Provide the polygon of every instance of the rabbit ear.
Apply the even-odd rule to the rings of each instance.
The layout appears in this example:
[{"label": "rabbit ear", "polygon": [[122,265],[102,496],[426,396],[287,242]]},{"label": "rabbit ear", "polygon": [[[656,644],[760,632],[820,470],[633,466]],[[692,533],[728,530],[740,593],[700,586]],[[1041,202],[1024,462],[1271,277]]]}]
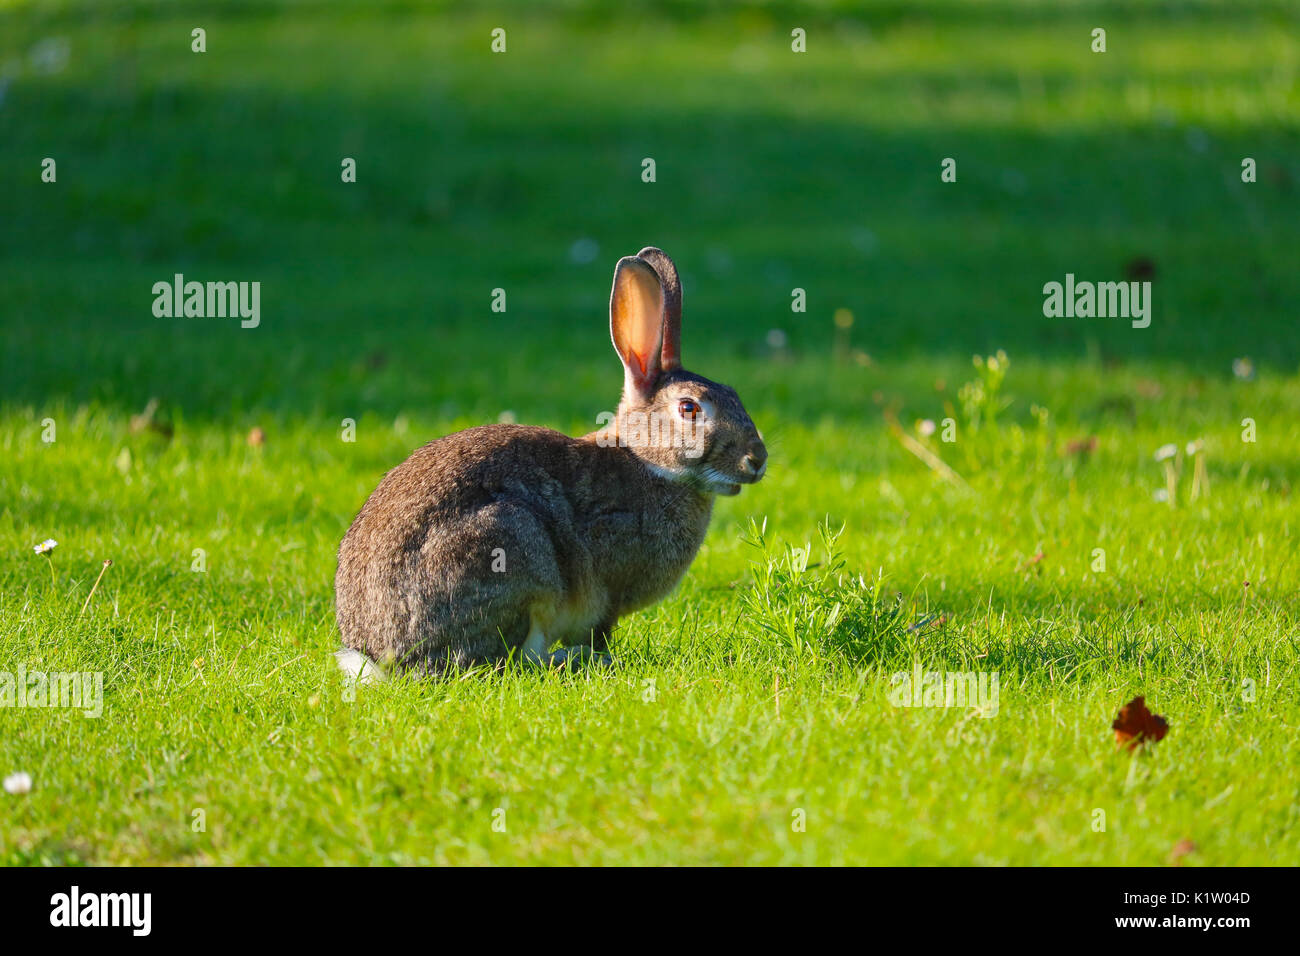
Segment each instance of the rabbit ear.
[{"label": "rabbit ear", "polygon": [[681,288],[675,264],[667,254],[655,247],[645,247],[637,256],[650,264],[659,277],[663,289],[664,301],[664,322],[661,355],[661,368],[666,372],[681,368],[680,351],[680,331],[682,300]]},{"label": "rabbit ear", "polygon": [[661,353],[664,321],[664,294],[658,274],[648,263],[637,257],[623,257],[616,266],[610,302],[611,334],[614,346],[625,368],[625,392],[645,399],[651,394],[661,371]]}]

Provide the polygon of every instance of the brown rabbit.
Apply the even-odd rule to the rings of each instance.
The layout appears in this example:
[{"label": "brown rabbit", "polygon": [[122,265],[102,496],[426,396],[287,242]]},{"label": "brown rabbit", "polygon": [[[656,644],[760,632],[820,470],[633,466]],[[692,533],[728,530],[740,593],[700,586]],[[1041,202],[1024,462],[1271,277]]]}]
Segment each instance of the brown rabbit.
[{"label": "brown rabbit", "polygon": [[498,424],[472,428],[429,442],[387,474],[366,502],[339,546],[335,611],[344,644],[339,664],[354,677],[383,676],[375,661],[428,672],[517,658],[546,665],[572,664],[595,656],[607,661],[606,644],[620,616],[651,604],[671,591],[689,567],[704,537],[716,494],[731,495],[765,475],[767,451],[735,390],[682,369],[680,362],[680,286],[673,261],[659,249],[648,248],[616,265],[610,304],[612,340],[625,369],[622,400],[603,428],[577,439],[540,427]]}]

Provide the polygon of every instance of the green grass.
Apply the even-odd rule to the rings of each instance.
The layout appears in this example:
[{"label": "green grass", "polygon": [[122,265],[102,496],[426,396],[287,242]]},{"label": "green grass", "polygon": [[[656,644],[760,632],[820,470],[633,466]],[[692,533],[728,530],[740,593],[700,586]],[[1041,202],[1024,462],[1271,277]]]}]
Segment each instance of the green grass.
[{"label": "green grass", "polygon": [[[0,794],[0,860],[9,863],[787,863],[1166,864],[1179,841],[1195,842],[1183,865],[1300,863],[1298,784],[1300,337],[1296,223],[1300,218],[1300,9],[1290,3],[647,4],[595,12],[577,4],[378,6],[0,3],[0,291],[0,669],[103,672],[104,714],[0,707],[0,774],[30,773],[31,794]],[[604,314],[614,260],[652,242],[676,257],[686,283],[686,364],[737,387],[772,449],[769,477],[719,506],[705,546],[676,594],[623,622],[613,671],[565,675],[520,671],[441,682],[401,680],[347,695],[333,667],[332,573],[336,544],[378,478],[424,440],[509,414],[574,433],[591,429],[621,382]],[[1138,256],[1155,262],[1153,324],[1042,317],[1042,284],[1063,278],[1119,279]],[[154,319],[150,286],[173,275],[262,281],[262,327],[243,331],[230,319]],[[892,705],[890,677],[915,668],[998,673],[998,714]],[[1137,693],[1171,722],[1168,737],[1135,757],[1115,750],[1109,721]],[[1193,461],[1181,450],[1172,505],[1156,448],[1201,439],[1210,492],[1192,499]],[[960,396],[980,376],[971,355],[1009,354],[1006,378],[976,415]],[[887,426],[891,417],[961,477],[949,482],[911,453]],[[68,40],[67,67],[49,73],[30,52],[52,36]],[[152,397],[172,436],[130,425]],[[921,437],[916,423],[952,417],[958,441]],[[574,262],[569,249],[583,237],[600,245],[594,261]],[[809,54],[789,53],[790,27],[808,29]],[[508,28],[508,54],[487,53],[493,26]],[[357,157],[359,182],[339,183],[341,157]],[[192,27],[208,28],[208,53],[188,52]],[[1087,50],[1096,25],[1108,28],[1108,53]],[[58,183],[39,182],[43,157],[58,159]],[[1257,159],[1259,182],[1240,182],[1241,157]],[[958,183],[939,182],[944,156],[958,159]],[[808,313],[790,313],[791,288],[807,289]],[[656,158],[658,182],[640,182],[642,157]],[[51,568],[31,545],[56,537]],[[488,308],[496,287],[508,290],[508,312]],[[81,612],[105,558],[114,562]]]}]

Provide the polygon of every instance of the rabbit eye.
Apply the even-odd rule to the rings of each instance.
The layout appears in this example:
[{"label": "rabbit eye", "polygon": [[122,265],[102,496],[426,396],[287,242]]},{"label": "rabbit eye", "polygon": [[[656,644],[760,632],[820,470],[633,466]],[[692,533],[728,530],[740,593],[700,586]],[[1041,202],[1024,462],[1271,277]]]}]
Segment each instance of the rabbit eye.
[{"label": "rabbit eye", "polygon": [[694,421],[700,416],[702,410],[698,403],[689,399],[681,399],[678,404],[678,412],[681,417],[687,420]]}]

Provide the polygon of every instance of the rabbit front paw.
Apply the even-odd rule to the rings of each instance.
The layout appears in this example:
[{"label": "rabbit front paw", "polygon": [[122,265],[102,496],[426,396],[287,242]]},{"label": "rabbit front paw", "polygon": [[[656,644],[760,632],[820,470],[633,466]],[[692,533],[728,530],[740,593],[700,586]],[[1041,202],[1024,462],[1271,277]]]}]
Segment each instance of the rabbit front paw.
[{"label": "rabbit front paw", "polygon": [[549,651],[552,640],[546,636],[535,620],[531,624],[529,635],[521,648],[520,657],[524,662],[545,668],[562,668],[570,670],[576,670],[584,666],[613,666],[614,660],[610,654],[602,650],[596,650],[591,643],[581,643],[564,646],[554,651]]},{"label": "rabbit front paw", "polygon": [[590,646],[583,644],[563,647],[544,655],[537,663],[541,666],[549,668],[560,668],[575,671],[583,667],[600,666],[612,666],[614,662],[612,655],[607,653],[594,651]]}]

